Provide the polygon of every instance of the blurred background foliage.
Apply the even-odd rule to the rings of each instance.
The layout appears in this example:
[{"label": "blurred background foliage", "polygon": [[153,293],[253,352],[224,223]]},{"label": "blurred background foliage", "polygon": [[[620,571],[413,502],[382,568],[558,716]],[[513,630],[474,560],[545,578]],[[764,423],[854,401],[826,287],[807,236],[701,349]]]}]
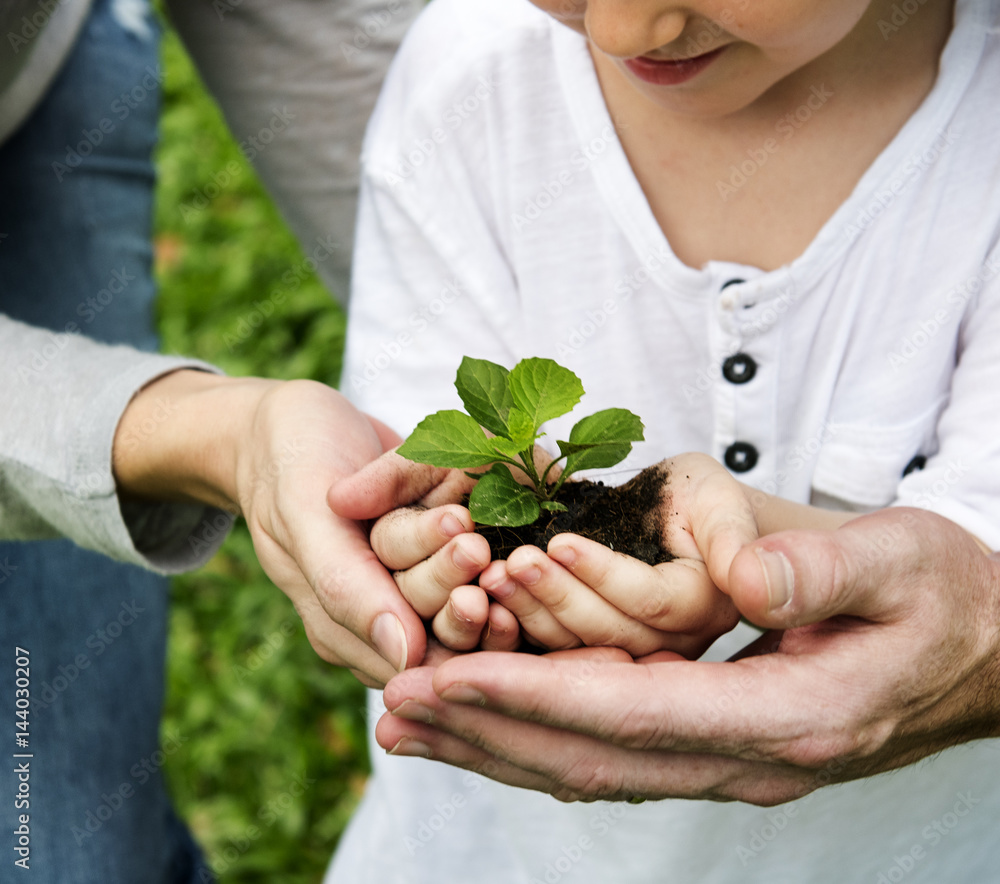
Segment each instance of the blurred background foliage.
[{"label": "blurred background foliage", "polygon": [[[245,884],[318,882],[360,795],[368,772],[363,690],[347,672],[327,665],[313,653],[292,605],[261,571],[242,521],[209,566],[174,580],[164,736],[175,734],[183,741],[164,768],[178,810],[189,823],[221,881]],[[302,270],[303,255],[234,142],[176,38],[168,29],[164,39],[165,101],[161,127],[156,244],[160,329],[164,351],[197,356],[232,373],[336,382],[340,371],[345,315],[312,274],[291,285],[281,277],[290,269]],[[286,294],[262,323],[252,307],[280,289]]]}]

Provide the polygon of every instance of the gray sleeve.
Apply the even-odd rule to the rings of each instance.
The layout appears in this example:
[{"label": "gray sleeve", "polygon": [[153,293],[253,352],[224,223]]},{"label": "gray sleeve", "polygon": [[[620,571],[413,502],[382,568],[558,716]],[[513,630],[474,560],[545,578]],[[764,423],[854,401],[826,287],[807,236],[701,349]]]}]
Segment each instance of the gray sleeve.
[{"label": "gray sleeve", "polygon": [[[168,574],[199,567],[215,553],[231,526],[234,517],[215,508],[194,504],[131,502],[119,499],[112,471],[112,444],[121,415],[135,394],[154,379],[178,368],[218,371],[201,362],[139,352],[128,347],[102,345],[75,334],[58,334],[19,323],[0,314],[0,538],[22,540],[68,537],[82,547]],[[149,427],[140,427],[140,433],[154,433],[156,420],[151,418]],[[164,403],[163,420],[169,418],[169,403]]]},{"label": "gray sleeve", "polygon": [[212,95],[216,98],[243,153],[258,169],[268,190],[330,291],[346,303],[359,177],[359,157],[365,126],[391,59],[408,25],[423,7],[423,0],[223,0],[211,3],[194,0],[166,0],[170,15]]}]

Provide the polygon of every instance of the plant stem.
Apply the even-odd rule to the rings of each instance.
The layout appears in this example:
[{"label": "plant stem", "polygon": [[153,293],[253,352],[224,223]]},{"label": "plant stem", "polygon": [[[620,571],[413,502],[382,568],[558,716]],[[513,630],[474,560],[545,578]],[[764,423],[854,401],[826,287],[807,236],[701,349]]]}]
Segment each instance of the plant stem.
[{"label": "plant stem", "polygon": [[551,492],[548,495],[548,499],[552,499],[555,497],[570,474],[564,471],[560,476],[558,480],[553,484]]},{"label": "plant stem", "polygon": [[564,458],[562,456],[551,461],[547,466],[541,478],[541,489],[546,489],[544,493],[544,499],[551,499],[562,483],[562,479],[560,479],[551,493],[547,491],[547,486],[546,482],[548,474],[554,465]]},{"label": "plant stem", "polygon": [[536,495],[544,500],[544,487],[535,467],[532,449],[527,449],[519,454],[523,465],[519,465],[532,481],[535,489]]}]

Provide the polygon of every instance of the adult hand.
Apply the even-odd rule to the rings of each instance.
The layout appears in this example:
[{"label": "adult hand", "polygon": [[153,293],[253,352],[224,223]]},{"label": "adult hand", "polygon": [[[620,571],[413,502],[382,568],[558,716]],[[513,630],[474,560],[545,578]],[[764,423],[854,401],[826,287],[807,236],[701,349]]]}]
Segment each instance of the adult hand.
[{"label": "adult hand", "polygon": [[330,663],[348,666],[368,686],[381,686],[396,672],[422,661],[427,637],[419,617],[403,599],[391,577],[371,550],[365,525],[333,514],[325,502],[328,487],[355,471],[400,440],[390,429],[360,413],[335,390],[311,381],[276,382],[251,378],[237,379],[181,370],[158,379],[138,394],[124,414],[116,435],[114,459],[116,477],[122,493],[160,500],[191,500],[212,504],[245,517],[263,569],[293,602],[316,652]]},{"label": "adult hand", "polygon": [[959,742],[1000,734],[1000,564],[954,523],[926,511],[892,508],[852,520],[835,531],[787,531],[763,537],[737,553],[729,575],[731,595],[744,616],[770,630],[735,660],[723,663],[677,661],[662,653],[633,663],[621,651],[588,649],[536,657],[487,653],[464,656],[397,675],[385,689],[388,712],[378,723],[377,741],[395,754],[427,756],[483,773],[502,782],[549,792],[564,800],[686,797],[774,804],[797,798],[823,785],[900,767]]}]

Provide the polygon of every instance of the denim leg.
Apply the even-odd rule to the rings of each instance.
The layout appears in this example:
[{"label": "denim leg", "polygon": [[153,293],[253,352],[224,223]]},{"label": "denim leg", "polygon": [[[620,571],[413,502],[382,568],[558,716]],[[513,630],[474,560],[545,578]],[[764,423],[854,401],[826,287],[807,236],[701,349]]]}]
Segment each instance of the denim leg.
[{"label": "denim leg", "polygon": [[[19,814],[28,814],[31,880],[64,884],[173,884],[211,880],[186,829],[176,819],[164,788],[161,767],[169,755],[190,750],[184,734],[158,734],[163,698],[168,582],[163,578],[60,541],[0,544],[0,702],[8,723],[0,743],[8,756],[0,767],[0,880],[14,880]],[[27,322],[61,331],[77,331],[100,340],[154,349],[151,223],[154,176],[150,153],[155,145],[161,79],[156,28],[148,12],[137,0],[97,0],[77,44],[42,105],[0,149],[0,261],[0,311]],[[15,647],[29,651],[31,704],[26,750],[15,748]],[[28,806],[14,806],[19,781],[14,764],[29,763]]]}]

